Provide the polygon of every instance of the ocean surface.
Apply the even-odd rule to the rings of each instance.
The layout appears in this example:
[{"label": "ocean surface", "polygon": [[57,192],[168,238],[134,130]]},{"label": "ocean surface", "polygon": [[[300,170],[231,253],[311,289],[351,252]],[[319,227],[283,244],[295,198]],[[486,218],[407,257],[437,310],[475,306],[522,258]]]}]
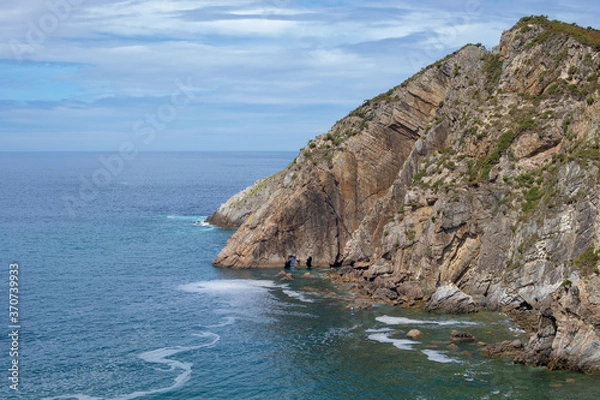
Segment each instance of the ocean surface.
[{"label": "ocean surface", "polygon": [[[295,153],[143,153],[129,160],[101,153],[0,153],[0,248],[1,276],[0,399],[148,399],[597,399],[600,392],[600,378],[515,365],[509,361],[482,358],[475,343],[459,343],[457,349],[449,348],[449,334],[452,329],[466,330],[485,343],[523,336],[505,316],[486,312],[462,317],[432,315],[420,311],[382,306],[353,311],[345,308],[351,295],[344,287],[334,287],[320,278],[326,271],[313,269],[313,278],[302,278],[306,270],[294,270],[295,281],[281,282],[275,270],[238,271],[213,268],[210,263],[233,231],[216,228],[203,222],[222,202],[251,183],[288,165]],[[18,270],[18,339],[9,337],[9,270],[12,263]],[[11,388],[11,362],[18,361],[18,392]],[[420,340],[408,340],[404,334],[415,327],[425,334]],[[16,343],[19,355],[10,354]]]}]

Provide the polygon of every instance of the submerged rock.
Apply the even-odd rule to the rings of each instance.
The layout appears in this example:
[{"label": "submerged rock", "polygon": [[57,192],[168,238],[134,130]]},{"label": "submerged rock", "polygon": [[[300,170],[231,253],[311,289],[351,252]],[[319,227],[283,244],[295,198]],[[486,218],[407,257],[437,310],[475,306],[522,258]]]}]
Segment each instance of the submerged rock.
[{"label": "submerged rock", "polygon": [[413,339],[417,339],[423,337],[423,334],[420,330],[416,329],[411,329],[406,335],[407,338]]},{"label": "submerged rock", "polygon": [[285,281],[290,281],[294,280],[294,278],[292,274],[284,271],[280,271],[277,276],[282,280]]},{"label": "submerged rock", "polygon": [[492,344],[484,346],[481,351],[483,355],[493,358],[510,357],[517,357],[522,355],[525,349],[523,343],[519,340],[512,341],[506,341],[499,343]]},{"label": "submerged rock", "polygon": [[450,334],[450,340],[453,342],[472,342],[476,340],[474,336],[470,333],[456,330],[452,330]]}]

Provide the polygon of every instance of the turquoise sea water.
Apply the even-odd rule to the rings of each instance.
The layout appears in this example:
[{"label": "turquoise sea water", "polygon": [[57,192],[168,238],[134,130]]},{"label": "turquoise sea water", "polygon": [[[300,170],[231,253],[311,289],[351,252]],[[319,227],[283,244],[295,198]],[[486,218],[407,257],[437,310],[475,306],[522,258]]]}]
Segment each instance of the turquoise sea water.
[{"label": "turquoise sea water", "polygon": [[[0,153],[0,260],[2,264],[0,329],[4,332],[0,340],[1,399],[427,399],[596,399],[600,390],[600,378],[513,365],[508,361],[482,358],[475,343],[458,344],[458,349],[449,348],[449,332],[454,329],[466,330],[485,342],[514,338],[508,318],[487,312],[464,317],[438,316],[412,310],[380,306],[353,312],[346,309],[349,293],[318,278],[326,271],[313,271],[313,278],[303,278],[304,270],[295,270],[295,281],[281,283],[275,270],[234,271],[213,268],[209,263],[232,233],[200,222],[230,196],[256,180],[285,167],[295,156],[290,153],[147,153],[122,163],[113,163],[109,175],[97,171],[107,168],[95,153]],[[19,392],[9,389],[10,351],[8,297],[9,264],[19,264]],[[425,333],[418,341],[406,340],[405,333],[416,327]]]}]

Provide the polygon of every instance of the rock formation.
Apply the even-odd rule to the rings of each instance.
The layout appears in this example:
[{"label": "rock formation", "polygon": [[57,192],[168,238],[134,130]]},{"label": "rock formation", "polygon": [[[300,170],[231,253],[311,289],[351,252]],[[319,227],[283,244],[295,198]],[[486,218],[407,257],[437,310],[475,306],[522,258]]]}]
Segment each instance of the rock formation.
[{"label": "rock formation", "polygon": [[450,340],[454,342],[473,342],[475,341],[475,337],[471,334],[467,332],[458,331],[456,330],[452,330],[450,334]]},{"label": "rock formation", "polygon": [[214,265],[237,268],[282,267],[291,254],[302,262],[311,256],[313,265],[341,267],[331,276],[360,283],[369,295],[394,304],[411,304],[420,299],[430,300],[445,287],[454,287],[467,313],[479,307],[505,311],[534,335],[517,358],[518,362],[589,372],[600,372],[600,278],[598,269],[600,240],[600,31],[529,16],[501,36],[500,44],[490,52],[479,45],[468,45],[423,70],[400,85],[368,101],[333,126],[329,132],[312,140],[286,169],[253,185],[221,206],[208,222],[238,229],[214,261]]},{"label": "rock formation", "polygon": [[427,311],[445,313],[465,314],[479,311],[472,297],[463,292],[454,285],[445,285],[437,288],[435,292],[432,295],[425,307]]},{"label": "rock formation", "polygon": [[407,338],[412,339],[419,339],[419,338],[423,337],[423,333],[420,330],[416,329],[411,329],[406,335]]}]

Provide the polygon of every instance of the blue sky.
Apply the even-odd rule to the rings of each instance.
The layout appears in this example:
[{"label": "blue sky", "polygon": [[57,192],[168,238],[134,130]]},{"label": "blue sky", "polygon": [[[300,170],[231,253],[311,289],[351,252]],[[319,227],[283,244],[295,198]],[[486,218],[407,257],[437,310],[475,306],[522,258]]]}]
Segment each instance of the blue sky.
[{"label": "blue sky", "polygon": [[423,67],[470,42],[482,42],[488,49],[497,44],[501,32],[511,27],[521,16],[545,14],[551,18],[600,28],[600,1],[539,1],[465,0],[375,1],[211,0],[20,0],[0,3],[0,151],[116,151],[124,142],[133,143],[139,151],[176,150],[297,150],[313,137],[324,132],[362,102],[398,84]]}]

